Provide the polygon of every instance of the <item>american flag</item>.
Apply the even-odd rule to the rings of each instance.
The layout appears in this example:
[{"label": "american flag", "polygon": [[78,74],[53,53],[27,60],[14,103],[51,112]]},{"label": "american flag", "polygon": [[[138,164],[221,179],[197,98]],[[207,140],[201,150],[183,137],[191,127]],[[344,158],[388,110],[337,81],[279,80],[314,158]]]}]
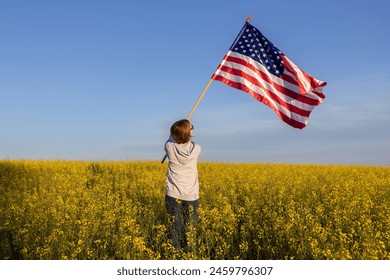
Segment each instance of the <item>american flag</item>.
[{"label": "american flag", "polygon": [[302,129],[306,126],[311,111],[318,105],[322,103],[325,97],[322,91],[326,83],[316,79],[303,71],[290,60],[257,29],[247,22],[223,59],[211,79],[220,81],[232,87],[249,93],[252,97],[273,109],[280,119],[293,127]]}]

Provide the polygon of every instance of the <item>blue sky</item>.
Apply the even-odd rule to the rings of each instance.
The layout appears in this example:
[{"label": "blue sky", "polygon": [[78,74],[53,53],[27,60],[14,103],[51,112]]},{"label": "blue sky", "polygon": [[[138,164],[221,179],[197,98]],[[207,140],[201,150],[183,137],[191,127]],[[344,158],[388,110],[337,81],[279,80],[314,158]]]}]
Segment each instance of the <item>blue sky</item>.
[{"label": "blue sky", "polygon": [[195,127],[195,141],[202,146],[201,161],[334,164],[390,165],[390,55],[390,20],[388,16],[390,2],[385,0],[359,1],[332,0],[328,1],[248,1],[168,1],[97,1],[1,0],[0,5],[0,127],[0,158],[88,160],[160,160],[164,155],[163,146],[173,122],[187,115],[249,15],[253,16],[251,23],[302,69],[315,77],[328,83],[324,90],[326,101],[312,111],[307,127],[302,130],[292,128],[280,120],[270,108],[254,100],[247,94],[214,80],[191,120]]}]

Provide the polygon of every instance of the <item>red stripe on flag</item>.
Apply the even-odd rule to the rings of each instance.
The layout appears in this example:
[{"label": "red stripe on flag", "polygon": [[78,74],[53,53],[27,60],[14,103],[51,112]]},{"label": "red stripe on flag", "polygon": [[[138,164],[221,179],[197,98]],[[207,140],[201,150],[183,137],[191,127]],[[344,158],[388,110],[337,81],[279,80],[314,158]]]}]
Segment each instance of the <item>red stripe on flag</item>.
[{"label": "red stripe on flag", "polygon": [[314,91],[317,89],[326,85],[326,82],[322,82],[317,80],[298,67],[291,61],[286,57],[282,55],[283,56],[280,56],[283,61],[284,69],[288,71],[293,74],[293,76],[297,78],[298,85],[300,94],[306,94],[310,92],[318,95],[322,95],[322,99],[326,97],[321,93]]},{"label": "red stripe on flag", "polygon": [[[276,83],[270,79],[269,75],[261,71],[253,65],[242,59],[226,55],[224,60],[236,63],[248,68],[253,71],[257,74],[265,81],[272,85],[277,91],[283,94],[299,101],[306,104],[314,106],[321,104],[321,101],[307,97],[307,96],[299,94],[300,93],[282,86]],[[290,83],[298,87],[298,84],[290,77],[286,75],[281,75],[280,79]],[[222,62],[220,66],[224,63]]]},{"label": "red stripe on flag", "polygon": [[[224,72],[238,76],[246,80],[262,89],[267,96],[284,107],[288,110],[295,113],[305,117],[307,117],[310,115],[310,111],[304,110],[286,102],[282,99],[279,96],[269,89],[263,86],[257,79],[238,69],[234,69],[226,66],[221,66],[217,69],[219,69]],[[250,90],[250,92],[244,90],[249,93],[255,98],[258,100],[259,93],[255,91]],[[265,99],[262,96],[261,99]]]},{"label": "red stripe on flag", "polygon": [[234,88],[244,91],[248,93],[254,98],[259,101],[268,106],[277,114],[279,118],[288,124],[296,128],[303,129],[306,125],[306,123],[302,123],[281,113],[274,105],[265,98],[253,91],[245,85],[244,84],[235,82],[218,75],[214,74],[212,77],[212,79],[220,81]]}]

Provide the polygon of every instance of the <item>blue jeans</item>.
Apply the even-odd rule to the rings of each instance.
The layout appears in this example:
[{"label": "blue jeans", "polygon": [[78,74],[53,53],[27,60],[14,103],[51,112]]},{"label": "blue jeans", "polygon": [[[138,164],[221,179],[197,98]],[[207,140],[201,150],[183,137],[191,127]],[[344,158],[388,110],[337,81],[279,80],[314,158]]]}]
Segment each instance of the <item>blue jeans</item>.
[{"label": "blue jeans", "polygon": [[170,217],[170,238],[173,246],[177,249],[181,249],[182,238],[184,243],[188,246],[187,238],[187,234],[191,228],[195,228],[198,218],[198,211],[199,199],[194,201],[186,201],[166,196],[166,206],[167,212]]}]

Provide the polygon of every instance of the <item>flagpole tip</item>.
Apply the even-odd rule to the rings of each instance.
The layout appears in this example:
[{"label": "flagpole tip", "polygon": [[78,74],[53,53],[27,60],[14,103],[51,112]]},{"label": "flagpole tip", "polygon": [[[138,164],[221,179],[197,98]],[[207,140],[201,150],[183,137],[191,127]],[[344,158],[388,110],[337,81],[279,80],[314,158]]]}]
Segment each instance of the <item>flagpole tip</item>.
[{"label": "flagpole tip", "polygon": [[251,15],[247,18],[246,23],[249,23],[251,21],[252,17]]}]

